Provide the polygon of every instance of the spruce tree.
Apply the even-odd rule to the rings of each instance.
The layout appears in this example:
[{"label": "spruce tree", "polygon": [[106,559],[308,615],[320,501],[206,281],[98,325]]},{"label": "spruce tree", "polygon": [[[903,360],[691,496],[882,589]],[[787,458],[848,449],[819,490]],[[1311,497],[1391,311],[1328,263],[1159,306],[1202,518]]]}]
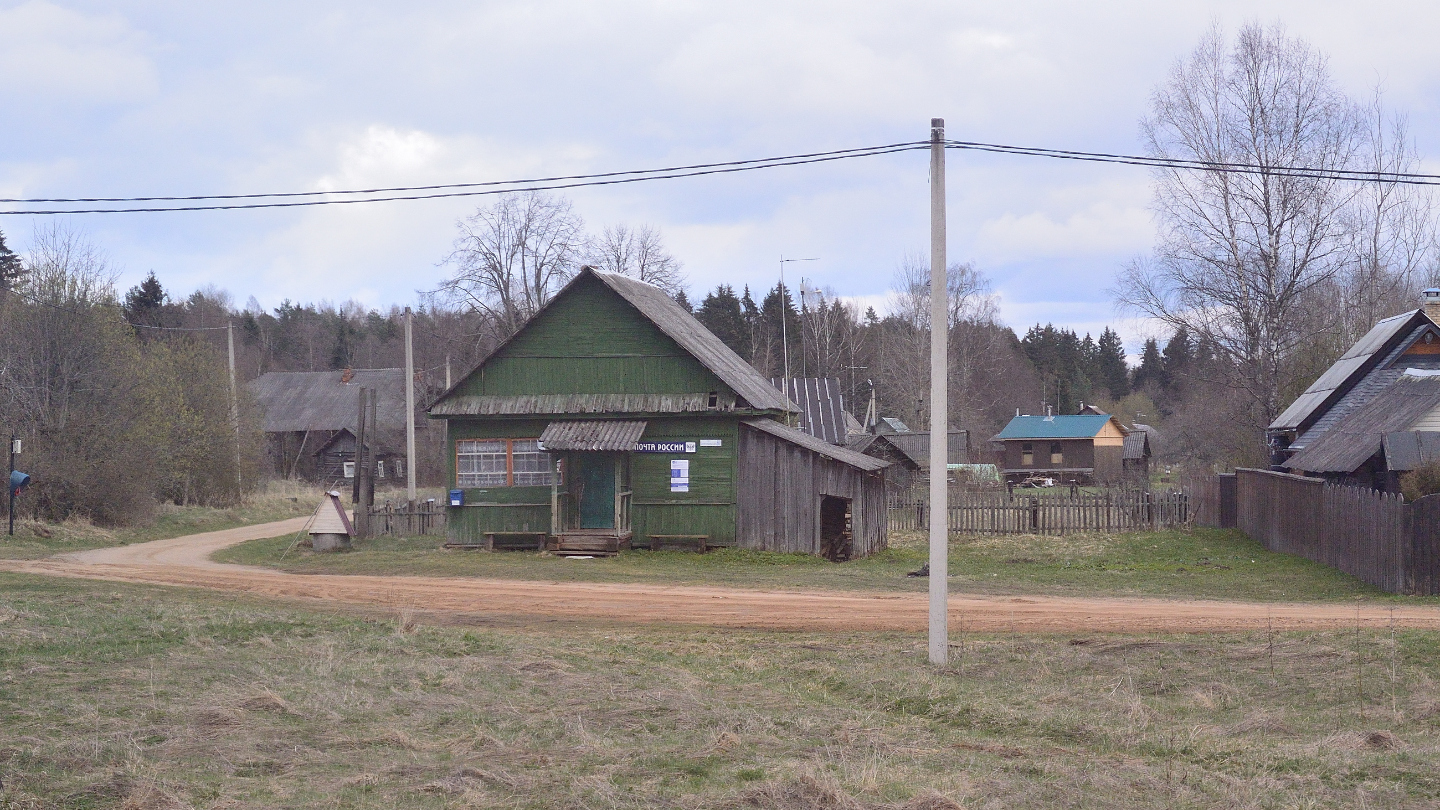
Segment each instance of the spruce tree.
[{"label": "spruce tree", "polygon": [[1137,390],[1149,387],[1163,387],[1164,375],[1164,363],[1157,342],[1153,337],[1145,342],[1140,365],[1134,372],[1132,383],[1132,388]]},{"label": "spruce tree", "polygon": [[1130,393],[1126,355],[1122,341],[1118,333],[1107,326],[1103,331],[1097,345],[1096,376],[1095,382],[1106,389],[1112,399],[1119,400]]},{"label": "spruce tree", "polygon": [[1168,390],[1174,389],[1182,384],[1194,354],[1192,341],[1186,328],[1182,326],[1177,328],[1163,350],[1163,385]]},{"label": "spruce tree", "polygon": [[745,318],[741,300],[736,297],[732,287],[728,285],[720,285],[708,294],[695,314],[697,319],[723,342],[748,362],[751,352],[751,340],[750,329]]},{"label": "spruce tree", "polygon": [[25,273],[22,260],[6,244],[3,231],[0,231],[0,289],[7,290],[12,289]]}]

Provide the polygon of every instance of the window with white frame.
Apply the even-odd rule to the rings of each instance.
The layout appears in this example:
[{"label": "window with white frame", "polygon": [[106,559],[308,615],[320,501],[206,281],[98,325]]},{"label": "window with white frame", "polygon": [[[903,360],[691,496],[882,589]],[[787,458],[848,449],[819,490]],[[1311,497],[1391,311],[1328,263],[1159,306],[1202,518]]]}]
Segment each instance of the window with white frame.
[{"label": "window with white frame", "polygon": [[462,488],[470,488],[504,486],[508,485],[508,471],[507,456],[508,444],[506,440],[456,440],[456,459],[457,485]]},{"label": "window with white frame", "polygon": [[548,486],[557,483],[554,460],[550,454],[541,450],[538,439],[479,439],[475,440],[456,440],[457,487],[466,488],[518,486]]}]

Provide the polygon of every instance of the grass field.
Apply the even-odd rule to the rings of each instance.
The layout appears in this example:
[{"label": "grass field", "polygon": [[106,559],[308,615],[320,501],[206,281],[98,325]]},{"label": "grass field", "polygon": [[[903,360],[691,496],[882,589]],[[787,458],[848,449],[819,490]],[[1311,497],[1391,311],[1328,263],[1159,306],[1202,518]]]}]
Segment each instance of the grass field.
[{"label": "grass field", "polygon": [[113,529],[98,527],[85,520],[75,519],[59,524],[47,524],[29,520],[18,520],[14,538],[3,534],[4,526],[0,524],[0,559],[33,559],[59,553],[143,542],[312,514],[321,495],[317,488],[292,482],[274,481],[252,496],[241,506],[225,509],[197,506],[180,507],[165,503],[160,506],[153,522],[146,525]]},{"label": "grass field", "polygon": [[215,594],[0,574],[0,808],[396,808],[840,808],[1423,807],[1440,803],[1440,634],[1420,630],[1167,637],[979,635],[957,638],[955,666],[942,672],[925,664],[923,638],[894,634],[790,634],[553,622],[456,628],[418,626],[407,615],[356,616]]},{"label": "grass field", "polygon": [[[1001,594],[1140,595],[1278,601],[1368,598],[1398,600],[1335,570],[1297,557],[1271,553],[1239,532],[1199,529],[1098,536],[981,536],[958,539],[950,548],[952,586],[955,591]],[[521,552],[488,553],[442,550],[440,538],[377,538],[357,542],[357,551],[344,555],[316,554],[292,547],[292,537],[255,541],[220,552],[215,559],[306,573],[398,574],[489,577],[567,581],[648,582],[732,585],[736,587],[924,591],[925,580],[904,576],[927,561],[924,537],[916,533],[896,533],[888,550],[864,559],[836,565],[810,555],[787,555],[726,549],[708,553],[632,551],[610,559],[575,560]]]}]

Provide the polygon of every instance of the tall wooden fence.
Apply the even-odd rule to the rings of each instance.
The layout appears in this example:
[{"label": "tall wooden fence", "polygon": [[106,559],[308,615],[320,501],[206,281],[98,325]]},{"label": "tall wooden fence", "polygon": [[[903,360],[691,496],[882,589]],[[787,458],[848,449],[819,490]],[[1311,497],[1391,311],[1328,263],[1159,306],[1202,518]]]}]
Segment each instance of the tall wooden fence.
[{"label": "tall wooden fence", "polygon": [[1326,484],[1323,480],[1263,470],[1241,469],[1236,471],[1236,507],[1238,528],[1273,551],[1298,555],[1336,568],[1391,593],[1435,594],[1440,580],[1440,495],[1432,495],[1407,505],[1400,495],[1380,492],[1366,488]]},{"label": "tall wooden fence", "polygon": [[[949,493],[948,528],[951,534],[999,534],[1003,533],[1060,534],[1083,532],[1110,532],[1167,527],[1186,524],[1191,520],[1189,495],[1182,491],[1155,492],[1134,490],[1116,490],[1098,494],[986,491],[953,490]],[[890,529],[917,530],[929,528],[929,499],[918,497],[896,497],[888,502],[888,525]]]}]

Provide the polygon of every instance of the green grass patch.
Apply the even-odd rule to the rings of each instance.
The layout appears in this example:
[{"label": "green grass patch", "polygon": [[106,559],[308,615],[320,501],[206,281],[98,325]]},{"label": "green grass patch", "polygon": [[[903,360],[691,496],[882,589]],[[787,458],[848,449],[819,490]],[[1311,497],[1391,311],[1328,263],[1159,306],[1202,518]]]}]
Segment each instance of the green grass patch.
[{"label": "green grass patch", "polygon": [[946,670],[926,665],[924,639],[915,634],[822,634],[554,623],[469,627],[420,627],[387,615],[358,616],[230,595],[0,574],[0,807],[520,807],[980,808],[1000,796],[1005,807],[1419,807],[1440,802],[1439,632],[1378,630],[1191,636],[966,635]]},{"label": "green grass patch", "polygon": [[[950,547],[952,590],[965,593],[1154,596],[1272,601],[1374,599],[1400,600],[1335,570],[1298,557],[1272,553],[1237,531],[1194,529],[1107,535],[1037,536],[999,535],[956,538]],[[317,554],[293,547],[293,537],[254,541],[219,552],[215,559],[242,564],[269,566],[300,573],[381,574],[498,578],[561,581],[640,582],[764,588],[924,592],[926,580],[906,577],[928,559],[923,535],[893,532],[890,548],[866,558],[835,565],[815,556],[722,549],[708,553],[631,551],[612,558],[577,560],[523,552],[490,553],[442,550],[440,538],[377,538],[356,542],[356,551],[346,554]]]}]

